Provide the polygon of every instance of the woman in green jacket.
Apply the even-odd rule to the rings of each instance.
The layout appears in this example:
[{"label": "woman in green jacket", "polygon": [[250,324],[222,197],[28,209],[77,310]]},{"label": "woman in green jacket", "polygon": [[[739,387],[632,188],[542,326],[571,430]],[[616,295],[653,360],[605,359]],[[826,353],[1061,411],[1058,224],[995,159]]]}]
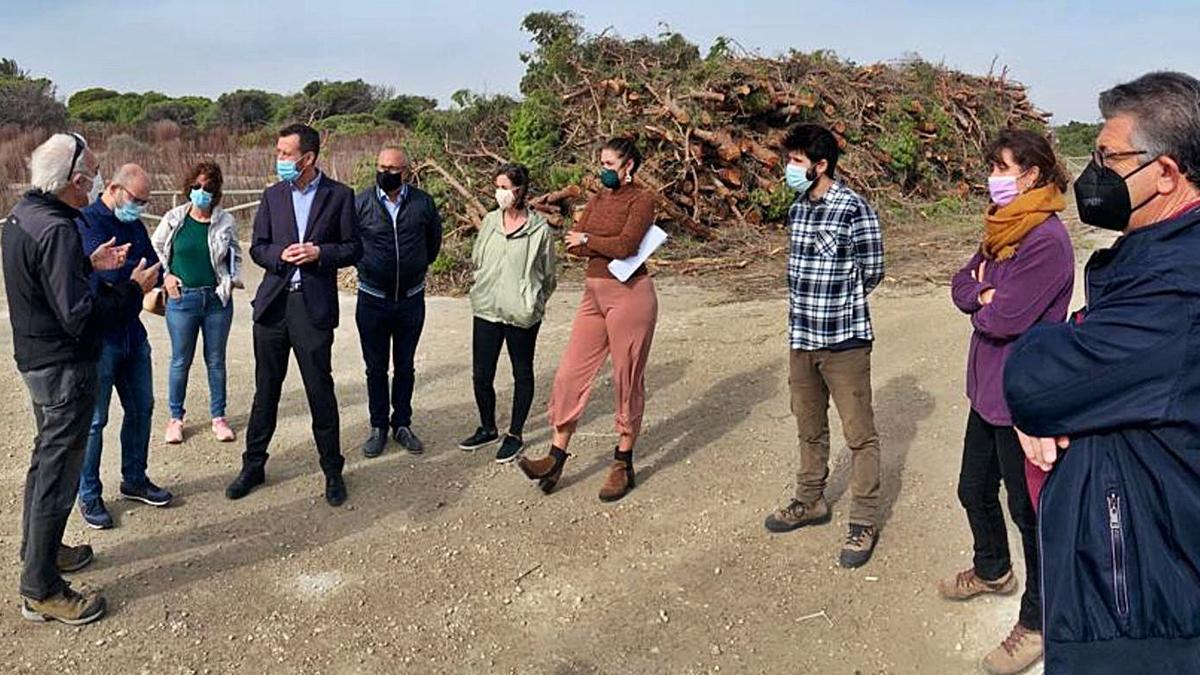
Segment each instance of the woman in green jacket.
[{"label": "woman in green jacket", "polygon": [[520,164],[505,164],[496,171],[494,178],[498,208],[485,216],[475,240],[473,251],[474,284],[470,293],[473,312],[473,374],[474,392],[481,423],[474,434],[460,442],[459,447],[465,450],[474,450],[500,440],[495,415],[496,396],[493,385],[501,347],[506,344],[513,372],[514,390],[509,428],[496,454],[496,462],[505,463],[514,460],[523,447],[522,432],[533,400],[534,390],[533,364],[537,337],[546,303],[556,286],[556,260],[553,234],[545,218],[528,207],[529,171]]}]

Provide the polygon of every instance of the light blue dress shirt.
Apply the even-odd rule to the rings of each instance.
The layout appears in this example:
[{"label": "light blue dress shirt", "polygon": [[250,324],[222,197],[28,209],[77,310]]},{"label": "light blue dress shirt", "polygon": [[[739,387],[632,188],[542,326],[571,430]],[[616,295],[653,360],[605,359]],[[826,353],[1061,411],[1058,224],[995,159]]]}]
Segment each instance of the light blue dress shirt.
[{"label": "light blue dress shirt", "polygon": [[[312,181],[302,189],[293,184],[291,194],[297,228],[298,242],[304,242],[306,237],[308,222],[318,185],[322,177],[322,173],[318,171]],[[292,276],[291,281],[298,284],[301,280],[301,275],[298,267]]]}]

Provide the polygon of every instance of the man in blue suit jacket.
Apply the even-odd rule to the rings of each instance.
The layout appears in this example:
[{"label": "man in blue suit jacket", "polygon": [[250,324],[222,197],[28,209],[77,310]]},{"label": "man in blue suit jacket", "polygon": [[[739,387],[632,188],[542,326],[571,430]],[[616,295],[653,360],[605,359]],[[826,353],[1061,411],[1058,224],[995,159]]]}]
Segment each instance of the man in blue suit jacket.
[{"label": "man in blue suit jacket", "polygon": [[277,144],[277,171],[281,181],[265,190],[254,221],[250,255],[266,271],[253,302],[255,370],[256,389],[248,428],[241,472],[225,491],[229,499],[239,499],[264,482],[267,449],[276,427],[280,395],[288,364],[288,351],[294,352],[300,369],[312,417],[312,428],[326,482],[325,494],[328,504],[338,506],[347,499],[342,473],[344,461],[340,448],[340,424],[331,366],[331,349],[338,320],[337,269],[354,265],[363,254],[356,224],[353,190],[322,174],[316,165],[320,143],[319,133],[307,125],[293,124],[281,130]]},{"label": "man in blue suit jacket", "polygon": [[1105,121],[1091,165],[1076,179],[1075,194],[1082,222],[1123,233],[1112,247],[1095,252],[1086,269],[1087,306],[1066,324],[1036,326],[1018,342],[1005,367],[1005,394],[1028,459],[1050,474],[1040,495],[1039,517],[1046,675],[1073,674],[1200,673],[1200,255],[1200,80],[1181,73],[1152,73],[1102,93],[1099,104]]}]

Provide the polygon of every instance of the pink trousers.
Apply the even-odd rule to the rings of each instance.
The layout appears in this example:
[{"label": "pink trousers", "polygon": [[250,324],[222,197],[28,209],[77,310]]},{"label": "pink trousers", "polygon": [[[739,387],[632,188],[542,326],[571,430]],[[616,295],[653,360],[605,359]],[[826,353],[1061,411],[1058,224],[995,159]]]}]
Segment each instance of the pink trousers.
[{"label": "pink trousers", "polygon": [[586,407],[595,377],[610,354],[613,362],[613,383],[616,402],[616,426],[618,433],[636,437],[640,430],[644,410],[645,394],[644,374],[657,319],[657,298],[653,282],[648,275],[642,274],[623,283],[613,278],[586,278],[583,296],[573,322],[571,335],[556,374],[549,405],[549,421],[556,429],[577,422]]}]

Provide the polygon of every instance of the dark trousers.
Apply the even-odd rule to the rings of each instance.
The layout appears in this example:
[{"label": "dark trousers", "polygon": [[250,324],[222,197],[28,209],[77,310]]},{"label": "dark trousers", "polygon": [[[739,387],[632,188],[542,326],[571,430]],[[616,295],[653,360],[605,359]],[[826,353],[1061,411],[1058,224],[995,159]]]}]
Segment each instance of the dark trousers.
[{"label": "dark trousers", "polygon": [[294,354],[301,374],[312,419],[312,431],[319,455],[321,468],[327,476],[341,474],[344,462],[340,449],[340,431],[339,414],[332,375],[331,352],[334,336],[333,330],[320,330],[313,327],[301,292],[284,292],[253,326],[255,366],[255,393],[246,434],[246,449],[243,455],[243,469],[262,470],[268,458],[267,449],[276,428],[281,389],[287,373],[289,351]]},{"label": "dark trousers", "polygon": [[1004,515],[999,498],[1000,483],[1004,484],[1010,516],[1020,532],[1026,565],[1026,583],[1020,606],[1019,621],[1022,626],[1037,631],[1041,631],[1040,574],[1036,516],[1027,491],[1024,468],[1024,455],[1013,427],[991,425],[972,409],[967,423],[958,489],[959,499],[966,511],[974,542],[974,565],[977,576],[986,580],[997,580],[1012,569]]},{"label": "dark trousers", "polygon": [[21,373],[30,394],[37,430],[31,461],[25,484],[21,553],[24,564],[20,580],[20,595],[39,601],[61,592],[65,585],[57,566],[57,556],[66,524],[75,500],[96,396],[96,365],[92,363],[70,363],[54,365]]},{"label": "dark trousers", "polygon": [[501,347],[506,344],[514,380],[514,388],[509,433],[521,437],[533,401],[535,385],[533,367],[536,343],[540,322],[528,328],[493,322],[474,317],[472,340],[474,393],[482,427],[493,430],[497,428],[495,412],[496,398],[494,383]]},{"label": "dark trousers", "polygon": [[[381,298],[359,291],[357,300],[356,319],[366,370],[370,424],[373,428],[410,427],[412,420],[412,397],[415,384],[414,358],[425,320],[424,292],[399,300]],[[388,382],[389,358],[394,372],[390,393],[390,407]]]}]

